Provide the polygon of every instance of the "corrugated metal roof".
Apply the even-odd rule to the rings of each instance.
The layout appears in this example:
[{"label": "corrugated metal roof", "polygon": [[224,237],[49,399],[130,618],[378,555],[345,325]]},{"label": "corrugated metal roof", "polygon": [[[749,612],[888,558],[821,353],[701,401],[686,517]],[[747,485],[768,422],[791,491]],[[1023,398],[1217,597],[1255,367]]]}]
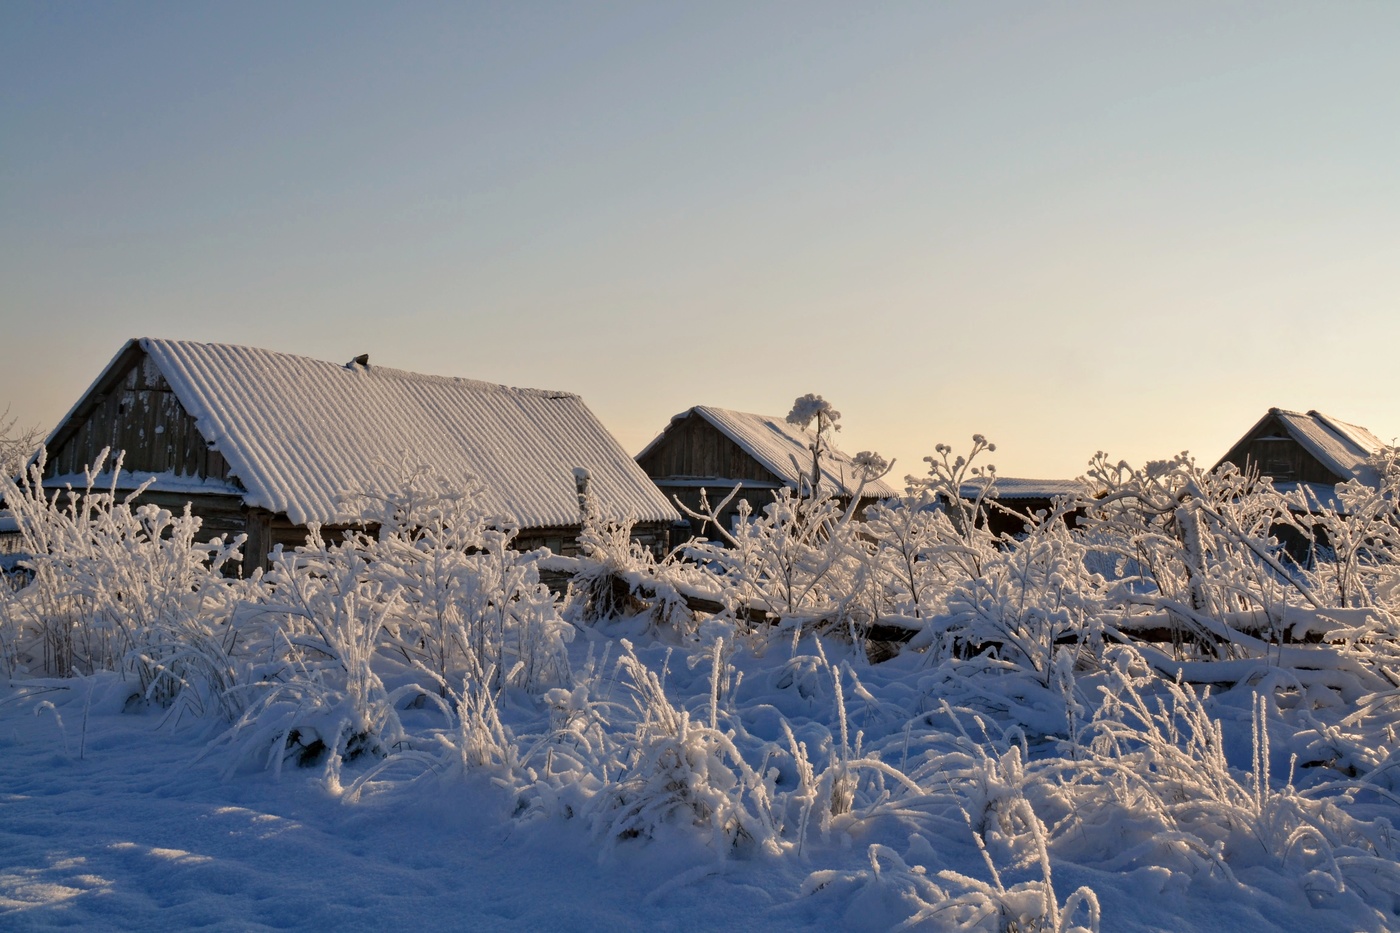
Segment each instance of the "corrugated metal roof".
[{"label": "corrugated metal roof", "polygon": [[[810,477],[812,455],[810,446],[815,440],[815,432],[798,428],[782,418],[741,412],[708,406],[697,406],[672,418],[673,424],[694,412],[714,426],[767,469],[791,485],[798,486],[801,477]],[[851,495],[859,484],[859,473],[851,456],[833,448],[825,448],[822,459],[822,482],[842,495]],[[862,495],[883,498],[895,497],[901,494],[882,479],[866,483]],[[638,454],[638,460],[662,439],[664,432]]]},{"label": "corrugated metal roof", "polygon": [[[1053,499],[1057,497],[1081,495],[1087,491],[1085,484],[1078,480],[1048,480],[997,476],[992,491],[992,498],[1000,500],[1031,499]],[[959,490],[963,498],[975,498],[987,482],[983,479],[976,479],[964,483]]]},{"label": "corrugated metal roof", "polygon": [[1366,459],[1386,445],[1367,429],[1332,418],[1313,410],[1303,413],[1274,408],[1270,410],[1294,439],[1331,471],[1344,478],[1353,477],[1371,485],[1379,481],[1375,470],[1366,463]]},{"label": "corrugated metal roof", "polygon": [[391,487],[408,471],[424,465],[449,482],[475,477],[484,484],[485,505],[493,514],[510,517],[525,527],[571,526],[579,523],[574,467],[589,470],[591,491],[604,518],[675,522],[680,516],[576,394],[514,388],[466,379],[425,375],[377,366],[342,365],[250,347],[143,338],[139,344],[158,366],[206,439],[222,454],[247,491],[243,499],[250,505],[284,513],[295,523],[341,519],[340,496]]}]

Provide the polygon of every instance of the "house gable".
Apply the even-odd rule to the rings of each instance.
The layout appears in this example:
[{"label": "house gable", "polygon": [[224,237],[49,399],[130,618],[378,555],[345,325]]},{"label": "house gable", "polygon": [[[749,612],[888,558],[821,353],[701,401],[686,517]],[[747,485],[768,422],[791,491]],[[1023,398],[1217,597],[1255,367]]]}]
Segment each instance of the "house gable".
[{"label": "house gable", "polygon": [[1254,469],[1278,483],[1313,483],[1331,486],[1355,478],[1365,480],[1371,475],[1364,459],[1379,443],[1367,432],[1312,411],[1303,414],[1275,408],[1268,411],[1215,465],[1230,463],[1242,470]]},{"label": "house gable", "polygon": [[122,455],[122,468],[134,484],[142,476],[157,474],[167,481],[160,485],[171,486],[170,478],[186,478],[203,482],[192,484],[197,488],[208,484],[237,486],[223,455],[211,446],[161,370],[136,341],[128,343],[47,440],[48,459],[45,474],[48,479],[80,476],[96,462],[105,448],[110,454],[104,468],[110,470],[118,455]]},{"label": "house gable", "polygon": [[774,488],[787,482],[758,462],[751,454],[692,409],[680,418],[671,422],[660,437],[638,456],[638,462],[644,471],[657,482],[708,479],[718,485],[727,480],[764,483]]},{"label": "house gable", "polygon": [[[744,501],[755,515],[772,502],[773,492],[785,487],[794,489],[807,480],[811,469],[813,434],[789,424],[783,419],[698,405],[672,419],[671,423],[637,457],[637,462],[665,494],[693,512],[707,513],[700,500],[703,488],[710,507],[716,507],[740,484],[743,488],[717,517],[728,528],[734,524]],[[878,479],[861,488],[860,471],[852,458],[837,449],[824,447],[821,465],[821,488],[846,501],[859,487],[863,506],[899,493]],[[702,521],[690,517],[691,534],[709,534]]]}]

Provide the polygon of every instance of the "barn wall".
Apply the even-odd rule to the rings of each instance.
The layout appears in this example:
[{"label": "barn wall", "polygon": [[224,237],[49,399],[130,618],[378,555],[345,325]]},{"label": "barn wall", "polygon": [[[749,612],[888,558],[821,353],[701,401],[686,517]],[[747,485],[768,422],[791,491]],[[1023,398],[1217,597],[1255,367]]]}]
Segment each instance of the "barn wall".
[{"label": "barn wall", "polygon": [[[998,504],[1019,514],[1014,515],[1000,509],[997,502],[986,502],[986,512],[985,527],[995,536],[1008,535],[1012,537],[1024,536],[1026,529],[1027,519],[1020,516],[1028,516],[1033,522],[1037,512],[1053,513],[1055,502],[1053,498],[1018,498],[1004,500]],[[1072,528],[1076,526],[1084,513],[1084,509],[1074,509],[1065,513],[1062,518],[1066,525]]]},{"label": "barn wall", "polygon": [[[772,500],[772,491],[782,485],[781,479],[759,463],[740,446],[699,415],[692,413],[683,419],[672,423],[654,447],[638,459],[638,463],[671,502],[679,501],[689,509],[700,510],[700,488],[692,481],[704,479],[709,504],[716,507],[730,492],[736,483],[742,483],[744,487],[720,516],[726,531],[731,528],[742,501],[747,501],[753,514],[760,514]],[[706,529],[704,522],[687,517],[690,536],[704,536],[714,540],[720,539],[712,528]]]},{"label": "barn wall", "polygon": [[[752,515],[761,515],[766,506],[772,503],[774,489],[771,484],[766,486],[744,486],[720,515],[725,531],[731,530],[735,519],[739,512],[741,502],[747,501]],[[671,502],[678,501],[693,511],[700,511],[701,505],[700,499],[701,487],[693,485],[669,485],[658,479],[658,486]],[[692,537],[703,536],[711,540],[723,540],[706,522],[685,516],[690,529],[689,533]],[[732,485],[720,483],[704,487],[710,507],[718,506],[733,489]]]},{"label": "barn wall", "polygon": [[160,372],[144,354],[138,354],[112,384],[97,387],[75,417],[79,420],[57,439],[57,444],[49,452],[47,476],[79,474],[95,462],[103,449],[110,448],[112,458],[124,451],[123,469],[227,480],[229,467],[220,453],[212,450]]},{"label": "barn wall", "polygon": [[756,461],[737,444],[700,416],[693,413],[682,420],[671,424],[655,447],[637,460],[644,471],[655,480],[670,478],[715,478],[777,482],[781,479]]},{"label": "barn wall", "polygon": [[[748,502],[751,516],[761,516],[773,500],[774,494],[780,486],[756,483],[752,485],[746,484],[718,516],[726,532],[733,529],[742,502]],[[684,485],[670,484],[658,479],[658,486],[671,502],[678,501],[692,511],[701,512],[700,493],[704,487],[710,507],[717,507],[732,490],[734,486],[723,483],[708,484],[703,487],[690,483]],[[723,541],[710,523],[686,515],[685,519],[689,527],[689,536],[694,537],[702,536],[712,541]],[[878,497],[862,497],[854,514],[855,520],[864,521],[864,509],[882,500]],[[849,504],[849,497],[839,497],[837,501],[845,505]]]}]

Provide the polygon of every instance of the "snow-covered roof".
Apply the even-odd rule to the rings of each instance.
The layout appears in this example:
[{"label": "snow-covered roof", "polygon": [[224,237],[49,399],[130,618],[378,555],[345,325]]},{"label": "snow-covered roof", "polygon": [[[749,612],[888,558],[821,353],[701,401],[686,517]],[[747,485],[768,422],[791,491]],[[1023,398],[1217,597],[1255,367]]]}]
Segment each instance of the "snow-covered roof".
[{"label": "snow-covered roof", "polygon": [[[1053,499],[1057,497],[1081,495],[1087,490],[1085,486],[1080,480],[1051,480],[997,476],[992,491],[992,498],[1000,500],[1035,499]],[[975,479],[962,484],[960,491],[964,498],[975,498],[987,481],[983,479]]]},{"label": "snow-covered roof", "polygon": [[1367,483],[1373,484],[1379,481],[1374,469],[1365,462],[1369,457],[1387,445],[1366,428],[1336,419],[1314,410],[1302,413],[1272,407],[1268,413],[1245,437],[1251,436],[1269,417],[1276,418],[1291,438],[1298,443],[1329,470],[1345,479],[1353,477]]},{"label": "snow-covered roof", "polygon": [[1347,510],[1345,505],[1337,495],[1336,486],[1324,483],[1308,483],[1291,481],[1273,483],[1277,491],[1286,495],[1302,491],[1304,500],[1309,506],[1308,511],[1316,511],[1315,506],[1335,511],[1341,514],[1346,514]]},{"label": "snow-covered roof", "polygon": [[[741,412],[708,406],[696,406],[672,418],[673,424],[695,413],[706,420],[768,470],[789,484],[798,485],[801,477],[810,476],[811,448],[816,434],[788,423],[785,418]],[[822,482],[842,495],[852,494],[859,485],[859,471],[850,455],[833,448],[824,448],[822,460]],[[899,492],[882,480],[866,483],[862,496],[885,498],[898,496]],[[637,455],[639,460],[661,441],[664,431]]]},{"label": "snow-covered roof", "polygon": [[144,338],[135,341],[158,367],[206,440],[224,456],[247,504],[286,514],[294,523],[342,519],[341,496],[391,488],[408,472],[424,466],[450,482],[474,477],[483,483],[487,509],[527,527],[567,527],[580,523],[575,468],[586,468],[591,492],[603,518],[676,522],[679,514],[576,394],[507,387],[460,378],[425,375],[373,365],[337,364],[251,347]]}]

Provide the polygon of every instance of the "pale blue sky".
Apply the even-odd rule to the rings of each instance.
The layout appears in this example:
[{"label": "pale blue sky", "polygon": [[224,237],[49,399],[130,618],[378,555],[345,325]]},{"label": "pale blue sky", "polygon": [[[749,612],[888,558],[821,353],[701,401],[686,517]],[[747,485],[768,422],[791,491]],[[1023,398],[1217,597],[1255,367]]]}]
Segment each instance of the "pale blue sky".
[{"label": "pale blue sky", "polygon": [[942,440],[961,447],[979,430],[998,443],[997,466],[1007,475],[1075,476],[1097,448],[1136,461],[1187,449],[1212,462],[1270,405],[1322,409],[1391,437],[1400,433],[1400,68],[1400,3],[910,4],[28,4],[11,0],[0,11],[0,399],[25,421],[51,426],[129,335],[247,343],[339,362],[364,351],[382,365],[579,392],[633,453],[677,412],[698,403],[783,414],[797,394],[821,392],[846,415],[842,446],[898,456],[900,476]]}]

